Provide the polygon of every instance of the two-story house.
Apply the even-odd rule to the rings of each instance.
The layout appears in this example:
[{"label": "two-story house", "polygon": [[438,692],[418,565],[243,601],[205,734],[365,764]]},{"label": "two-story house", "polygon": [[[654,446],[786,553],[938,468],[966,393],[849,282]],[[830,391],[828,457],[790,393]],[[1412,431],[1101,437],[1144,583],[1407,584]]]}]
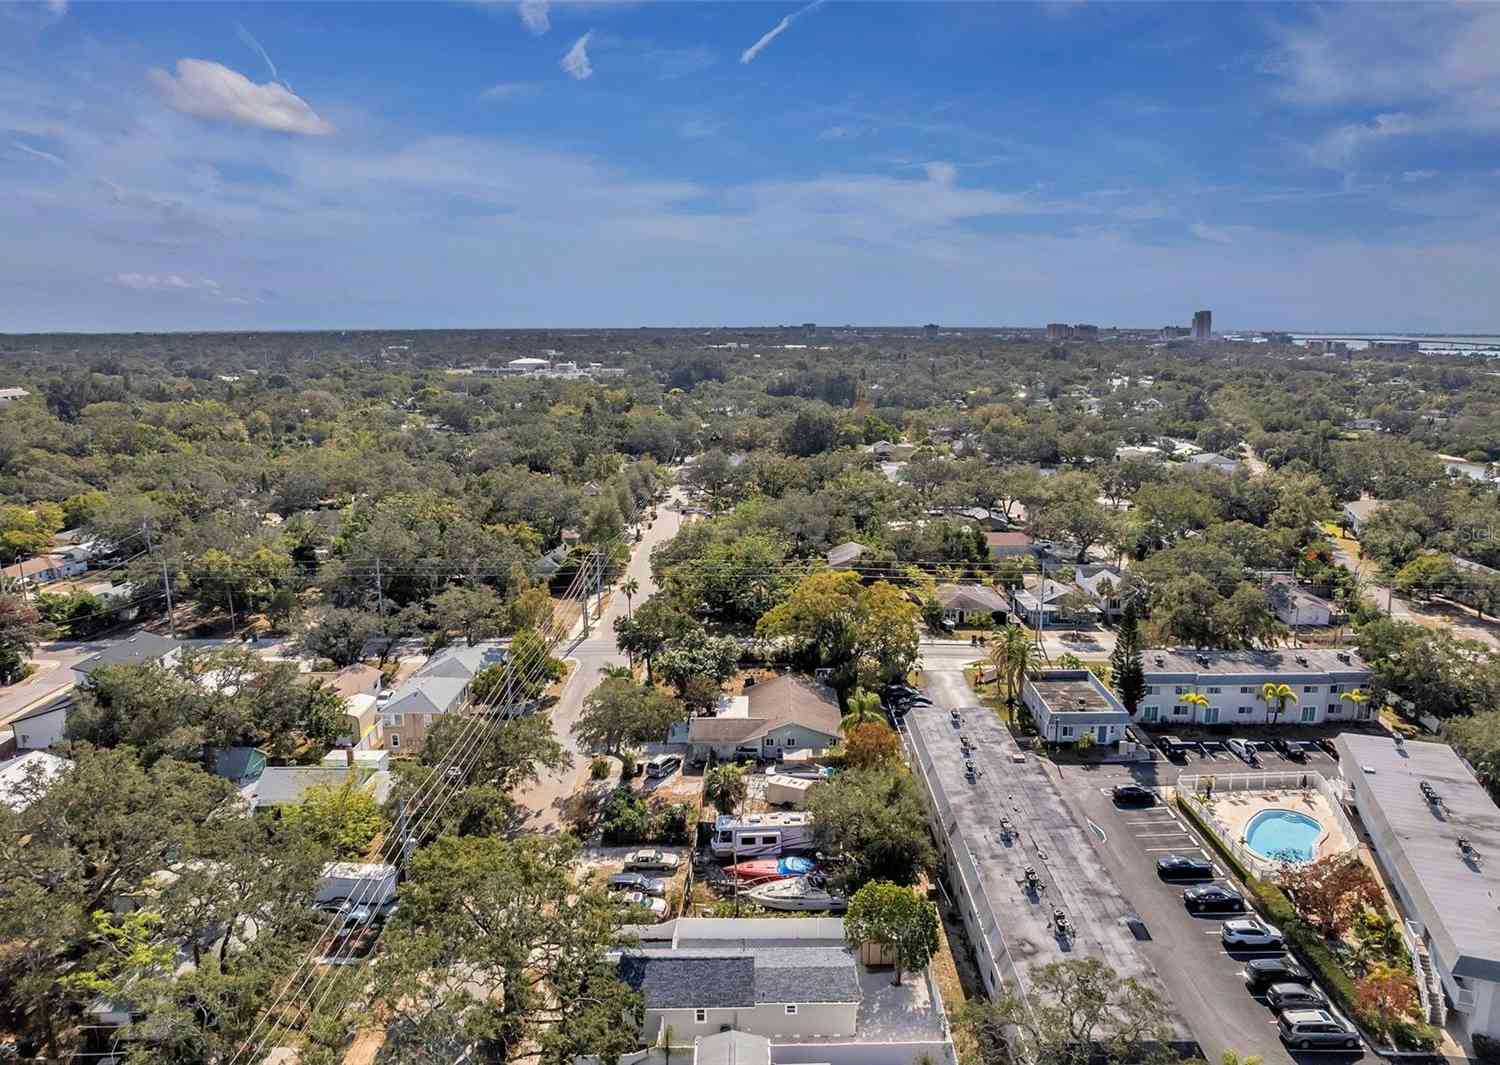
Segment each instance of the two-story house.
[{"label": "two-story house", "polygon": [[[1373,672],[1352,649],[1223,650],[1152,649],[1142,652],[1147,689],[1135,718],[1143,724],[1182,725],[1241,725],[1270,723],[1309,724],[1370,719],[1376,709],[1369,701],[1346,698],[1352,692],[1365,690]],[[1284,705],[1262,699],[1264,684],[1286,684],[1296,696]],[[1198,693],[1209,701],[1201,706],[1182,699],[1189,693]]]},{"label": "two-story house", "polygon": [[382,732],[386,748],[394,752],[414,751],[419,749],[434,719],[459,709],[467,697],[473,677],[482,669],[503,663],[506,657],[505,650],[493,642],[471,646],[461,645],[443,648],[393,692],[391,698],[380,707]]}]

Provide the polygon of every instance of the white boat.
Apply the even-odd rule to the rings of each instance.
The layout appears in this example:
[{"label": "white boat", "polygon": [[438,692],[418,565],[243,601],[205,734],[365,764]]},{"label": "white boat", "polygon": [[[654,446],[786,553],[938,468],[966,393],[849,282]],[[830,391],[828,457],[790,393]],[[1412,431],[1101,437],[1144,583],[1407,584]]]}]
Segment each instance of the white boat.
[{"label": "white boat", "polygon": [[848,909],[848,900],[831,892],[825,879],[819,876],[808,876],[766,883],[743,891],[742,896],[767,909],[786,911],[823,911],[842,912]]}]

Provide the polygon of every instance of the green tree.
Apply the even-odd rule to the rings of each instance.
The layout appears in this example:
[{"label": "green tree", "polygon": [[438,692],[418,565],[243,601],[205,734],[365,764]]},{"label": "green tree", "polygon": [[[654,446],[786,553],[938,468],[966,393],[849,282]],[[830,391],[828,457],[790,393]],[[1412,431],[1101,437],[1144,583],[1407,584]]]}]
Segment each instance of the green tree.
[{"label": "green tree", "polygon": [[1500,796],[1500,710],[1487,710],[1473,715],[1450,718],[1443,723],[1442,738],[1464,757],[1474,768],[1476,776],[1490,789],[1492,795]]},{"label": "green tree", "polygon": [[627,618],[633,614],[633,597],[639,593],[640,589],[640,582],[634,578],[628,578],[621,583],[620,588],[621,592],[625,595],[627,602]]},{"label": "green tree", "polygon": [[709,801],[723,814],[733,813],[744,799],[749,787],[744,768],[734,764],[722,763],[707,771],[704,782],[704,797]]},{"label": "green tree", "polygon": [[867,676],[871,681],[892,681],[906,676],[918,658],[920,608],[887,581],[864,586],[857,574],[849,571],[819,571],[801,579],[785,601],[762,617],[756,628],[758,638],[792,641],[806,664],[832,669],[835,686],[845,693]]},{"label": "green tree", "polygon": [[891,948],[895,956],[894,984],[900,986],[903,970],[919,972],[926,968],[939,949],[941,924],[936,907],[930,902],[918,896],[912,888],[881,881],[872,881],[859,888],[850,899],[844,922],[845,935],[852,945],[878,944]]},{"label": "green tree", "polygon": [[1051,962],[1032,971],[1028,996],[1007,985],[994,999],[973,999],[960,1010],[958,1026],[969,1033],[978,1049],[982,1065],[1009,1065],[1019,1052],[1022,1060],[1040,1065],[1083,1065],[1100,1060],[1112,1063],[1155,1063],[1177,1060],[1172,1047],[1171,1010],[1163,996],[1134,977],[1121,978],[1112,968],[1095,958]]},{"label": "green tree", "polygon": [[1141,638],[1136,602],[1133,596],[1126,601],[1117,631],[1116,645],[1110,656],[1111,680],[1115,691],[1129,714],[1134,718],[1147,689],[1144,669]]},{"label": "green tree", "polygon": [[367,611],[335,608],[329,610],[304,634],[303,645],[309,653],[332,661],[340,667],[354,664],[363,657],[366,644],[381,632],[380,620]]},{"label": "green tree", "polygon": [[[445,636],[457,632],[470,647],[481,639],[499,634],[505,614],[505,604],[494,590],[484,585],[461,585],[446,588],[428,602],[429,621],[440,635]],[[550,616],[550,596],[547,609]]]},{"label": "green tree", "polygon": [[1398,569],[1394,576],[1394,588],[1404,596],[1410,596],[1424,602],[1453,582],[1456,573],[1451,557],[1440,553],[1424,553],[1413,558]]},{"label": "green tree", "polygon": [[64,517],[62,508],[53,503],[42,502],[29,507],[13,505],[0,506],[0,565],[9,565],[18,559],[45,553],[51,548],[55,534],[63,528]]},{"label": "green tree", "polygon": [[38,612],[20,597],[8,594],[0,594],[0,685],[11,682],[17,676],[44,633],[45,627]]},{"label": "green tree", "polygon": [[[504,1061],[536,1056],[541,1062],[560,1065],[582,1056],[608,1061],[636,1048],[644,1012],[641,997],[622,981],[608,952],[622,945],[621,907],[600,888],[578,885],[573,872],[578,846],[566,837],[551,840],[534,837],[519,839],[441,838],[415,855],[402,890],[402,906],[384,936],[376,989],[392,1014],[387,1050],[405,1061],[450,1060],[481,1039]],[[432,980],[434,972],[463,973],[462,980]],[[432,1057],[435,1042],[444,1049],[442,1058]]]},{"label": "green tree", "polygon": [[815,785],[808,794],[808,811],[812,812],[819,849],[842,859],[840,881],[845,890],[852,892],[872,880],[885,880],[902,885],[914,884],[922,872],[933,867],[935,860],[925,812],[912,774],[902,765],[888,765],[876,768],[847,770],[830,781]]},{"label": "green tree", "polygon": [[385,826],[386,821],[379,804],[371,793],[350,779],[341,784],[315,784],[305,791],[302,800],[284,811],[283,818],[293,830],[318,843],[339,859],[355,859],[364,855],[372,842]]},{"label": "green tree", "polygon": [[656,595],[645,601],[641,610],[614,622],[618,645],[634,660],[639,659],[646,662],[648,683],[654,679],[653,665],[656,658],[670,643],[685,639],[702,629],[695,620],[660,595]]},{"label": "green tree", "polygon": [[524,630],[513,637],[509,651],[508,667],[512,673],[515,698],[521,699],[537,698],[550,684],[562,679],[566,672],[566,666],[562,661],[552,656],[549,645],[535,630]]},{"label": "green tree", "polygon": [[638,684],[631,678],[607,677],[587,696],[572,732],[586,748],[618,756],[626,743],[660,742],[672,724],[683,718],[683,708],[678,702],[660,690]]},{"label": "green tree", "polygon": [[686,697],[688,682],[695,678],[706,678],[717,687],[721,686],[736,674],[741,653],[739,641],[729,636],[711,637],[699,635],[693,638],[676,641],[666,646],[656,657],[656,673],[676,688],[681,696]]}]

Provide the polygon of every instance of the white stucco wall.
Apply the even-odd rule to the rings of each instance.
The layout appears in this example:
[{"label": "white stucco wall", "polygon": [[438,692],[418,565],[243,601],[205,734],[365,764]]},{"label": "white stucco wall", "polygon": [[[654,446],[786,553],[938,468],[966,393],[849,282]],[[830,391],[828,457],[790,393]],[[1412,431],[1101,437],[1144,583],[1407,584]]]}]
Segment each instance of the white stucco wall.
[{"label": "white stucco wall", "polygon": [[695,1036],[715,1034],[725,1027],[767,1037],[843,1037],[855,1034],[858,1004],[796,1004],[796,1015],[787,1015],[785,1004],[762,1004],[748,1008],[706,1009],[706,1020],[698,1022],[695,1010],[646,1010],[643,1041],[654,1044],[662,1025],[672,1025],[674,1045],[690,1043]]}]

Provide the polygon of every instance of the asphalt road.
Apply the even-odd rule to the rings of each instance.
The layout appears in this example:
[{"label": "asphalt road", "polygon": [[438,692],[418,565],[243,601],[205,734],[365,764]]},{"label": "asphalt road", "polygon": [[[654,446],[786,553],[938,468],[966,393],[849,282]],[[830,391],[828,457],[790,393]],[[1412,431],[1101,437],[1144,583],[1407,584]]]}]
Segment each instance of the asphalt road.
[{"label": "asphalt road", "polygon": [[[565,653],[573,669],[550,713],[555,736],[573,758],[573,764],[559,773],[547,774],[518,797],[532,813],[528,829],[539,832],[555,832],[561,824],[562,803],[581,786],[588,772],[588,760],[580,751],[571,729],[581,713],[584,700],[600,681],[605,665],[623,665],[627,661],[616,645],[613,620],[625,615],[630,606],[616,585],[602,616],[591,621],[591,635],[585,638],[578,629]],[[657,508],[658,518],[643,530],[642,540],[634,546],[629,562],[619,581],[634,577],[640,589],[633,598],[633,606],[640,606],[656,589],[649,562],[652,549],[674,537],[682,525],[682,516],[676,508],[683,502],[678,489],[673,489],[668,501]]]}]

